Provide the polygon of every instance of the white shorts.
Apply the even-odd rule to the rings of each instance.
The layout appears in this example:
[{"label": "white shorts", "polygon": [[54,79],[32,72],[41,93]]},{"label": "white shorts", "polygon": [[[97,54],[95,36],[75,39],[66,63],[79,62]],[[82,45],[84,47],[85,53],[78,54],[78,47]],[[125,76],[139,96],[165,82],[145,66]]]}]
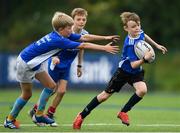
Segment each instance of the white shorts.
[{"label": "white shorts", "polygon": [[34,71],[30,68],[29,67],[23,59],[22,59],[19,55],[17,59],[16,70],[17,68],[16,74],[16,78],[18,82],[25,83],[32,83],[33,80],[36,74],[41,72],[45,71],[45,68],[43,64],[41,64],[41,66],[38,70]]}]

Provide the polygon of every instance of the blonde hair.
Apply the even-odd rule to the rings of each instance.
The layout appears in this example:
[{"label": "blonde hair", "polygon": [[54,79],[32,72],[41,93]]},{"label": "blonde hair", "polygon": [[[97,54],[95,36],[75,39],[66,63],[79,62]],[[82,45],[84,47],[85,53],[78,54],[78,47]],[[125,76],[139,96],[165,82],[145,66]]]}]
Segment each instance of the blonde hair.
[{"label": "blonde hair", "polygon": [[126,26],[129,21],[135,21],[136,23],[140,22],[140,18],[136,13],[132,12],[123,12],[120,16],[124,26]]},{"label": "blonde hair", "polygon": [[81,8],[74,8],[72,12],[71,13],[72,18],[75,19],[73,18],[77,15],[85,15],[87,18],[88,14],[87,11],[85,9]]},{"label": "blonde hair", "polygon": [[54,30],[58,31],[60,27],[61,28],[64,28],[68,26],[72,26],[74,24],[74,20],[72,19],[73,18],[68,15],[62,12],[55,12],[55,13],[52,19],[52,26]]}]

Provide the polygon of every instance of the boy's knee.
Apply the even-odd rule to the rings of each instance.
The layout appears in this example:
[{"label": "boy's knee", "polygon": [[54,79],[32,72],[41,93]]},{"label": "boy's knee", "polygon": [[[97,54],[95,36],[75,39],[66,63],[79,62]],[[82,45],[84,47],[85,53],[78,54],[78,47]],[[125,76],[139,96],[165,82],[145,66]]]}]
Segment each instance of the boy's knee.
[{"label": "boy's knee", "polygon": [[97,96],[99,102],[103,102],[107,100],[109,97],[111,95],[105,92],[102,93]]},{"label": "boy's knee", "polygon": [[142,95],[143,93],[144,95],[147,93],[147,89],[143,89],[142,91]]},{"label": "boy's knee", "polygon": [[103,102],[107,100],[109,98],[105,96],[104,96],[102,97],[101,98],[101,102]]},{"label": "boy's knee", "polygon": [[139,90],[139,96],[143,97],[147,92],[147,89],[143,89]]},{"label": "boy's knee", "polygon": [[56,88],[56,83],[55,82],[48,85],[50,86],[47,88],[54,89]]},{"label": "boy's knee", "polygon": [[57,93],[61,95],[64,95],[66,93],[66,89],[59,89],[61,90],[58,89]]}]

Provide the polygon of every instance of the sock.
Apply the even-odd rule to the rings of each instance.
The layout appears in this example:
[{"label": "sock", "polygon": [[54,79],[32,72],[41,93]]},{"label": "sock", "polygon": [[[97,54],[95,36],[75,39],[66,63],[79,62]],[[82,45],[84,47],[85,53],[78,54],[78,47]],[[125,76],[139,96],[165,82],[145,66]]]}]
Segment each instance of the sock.
[{"label": "sock", "polygon": [[89,114],[90,114],[91,111],[100,104],[100,103],[97,98],[97,97],[98,96],[94,97],[91,101],[84,109],[81,113],[80,113],[83,119]]},{"label": "sock", "polygon": [[7,120],[11,121],[15,119],[18,115],[21,110],[27,102],[27,101],[23,99],[20,97],[18,98],[17,98],[10,113],[7,118]]},{"label": "sock", "polygon": [[56,110],[57,109],[52,106],[50,106],[47,111],[48,116],[53,116]]},{"label": "sock", "polygon": [[49,98],[53,92],[53,89],[45,88],[44,88],[41,94],[39,99],[39,103],[36,114],[38,116],[42,116],[45,109],[45,107]]},{"label": "sock", "polygon": [[129,100],[125,105],[121,111],[121,112],[125,112],[125,113],[131,110],[132,107],[139,102],[142,98],[140,97],[135,93],[136,94],[133,94],[131,98]]},{"label": "sock", "polygon": [[36,103],[33,107],[33,109],[36,113],[38,106]]}]

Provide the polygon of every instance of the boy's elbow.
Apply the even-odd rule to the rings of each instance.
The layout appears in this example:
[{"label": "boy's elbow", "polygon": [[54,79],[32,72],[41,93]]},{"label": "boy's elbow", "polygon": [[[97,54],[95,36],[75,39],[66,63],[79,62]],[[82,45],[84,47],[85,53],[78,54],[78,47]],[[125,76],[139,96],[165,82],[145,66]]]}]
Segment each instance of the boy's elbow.
[{"label": "boy's elbow", "polygon": [[132,68],[134,69],[138,67],[137,66],[136,63],[132,62],[130,63]]},{"label": "boy's elbow", "polygon": [[131,64],[131,66],[134,70],[136,67],[136,66]]}]

